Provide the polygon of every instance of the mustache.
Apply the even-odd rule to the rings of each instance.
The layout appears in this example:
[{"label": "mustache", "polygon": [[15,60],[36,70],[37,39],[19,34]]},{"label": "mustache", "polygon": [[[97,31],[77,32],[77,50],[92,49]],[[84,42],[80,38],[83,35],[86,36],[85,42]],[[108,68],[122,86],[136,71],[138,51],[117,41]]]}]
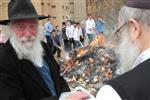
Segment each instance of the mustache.
[{"label": "mustache", "polygon": [[29,42],[33,42],[36,38],[36,36],[33,36],[29,37],[23,37],[20,39],[22,43]]}]

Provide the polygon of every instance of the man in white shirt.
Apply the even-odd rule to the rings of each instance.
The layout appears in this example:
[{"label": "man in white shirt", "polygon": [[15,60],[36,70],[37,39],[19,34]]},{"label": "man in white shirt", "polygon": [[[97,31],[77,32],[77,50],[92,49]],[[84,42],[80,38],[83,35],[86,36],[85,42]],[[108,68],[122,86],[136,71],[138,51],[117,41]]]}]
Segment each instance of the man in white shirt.
[{"label": "man in white shirt", "polygon": [[[115,34],[119,35],[120,36],[121,42],[118,49],[120,53],[121,58],[121,62],[124,68],[122,69],[127,72],[125,72],[121,75],[107,82],[99,91],[96,97],[96,100],[150,100],[150,79],[149,75],[150,71],[150,0],[126,0],[126,5],[122,7],[119,13],[119,21],[118,25],[119,25],[118,29]],[[84,98],[88,95],[86,95],[79,96],[79,94],[74,94],[76,95],[72,95],[72,97],[74,96],[79,97],[75,100],[81,100],[79,99]]]},{"label": "man in white shirt", "polygon": [[83,38],[82,31],[82,29],[79,22],[78,23],[77,21],[76,26],[74,33],[74,38],[75,44],[75,48],[80,48],[78,47],[83,46],[80,40],[80,37]]},{"label": "man in white shirt", "polygon": [[[68,46],[69,51],[73,49],[74,47],[75,49],[75,43],[73,37],[74,39],[74,31],[75,29],[73,25],[72,26],[70,21],[68,21],[67,24],[66,31],[66,35],[68,39],[68,44],[69,48]],[[72,46],[73,46],[73,47],[72,48]]]},{"label": "man in white shirt", "polygon": [[88,18],[85,23],[86,25],[86,33],[88,37],[90,43],[91,42],[92,42],[95,36],[94,32],[95,32],[96,29],[95,26],[94,18],[93,20],[92,17],[89,13]]}]

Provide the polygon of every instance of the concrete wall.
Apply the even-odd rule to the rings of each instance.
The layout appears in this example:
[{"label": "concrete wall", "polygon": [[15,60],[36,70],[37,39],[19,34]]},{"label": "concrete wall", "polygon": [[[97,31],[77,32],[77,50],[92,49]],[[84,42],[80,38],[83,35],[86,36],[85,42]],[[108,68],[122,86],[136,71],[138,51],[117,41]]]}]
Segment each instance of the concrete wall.
[{"label": "concrete wall", "polygon": [[[31,0],[33,3],[39,15],[51,15],[53,17],[52,22],[56,25],[62,26],[61,25],[61,23],[64,21],[71,19],[71,20],[75,20],[80,21],[85,18],[86,14],[86,0]],[[0,19],[7,19],[7,8],[8,0],[0,0]],[[43,25],[45,25],[43,24],[47,21],[46,19],[39,22],[41,23],[39,24]]]}]

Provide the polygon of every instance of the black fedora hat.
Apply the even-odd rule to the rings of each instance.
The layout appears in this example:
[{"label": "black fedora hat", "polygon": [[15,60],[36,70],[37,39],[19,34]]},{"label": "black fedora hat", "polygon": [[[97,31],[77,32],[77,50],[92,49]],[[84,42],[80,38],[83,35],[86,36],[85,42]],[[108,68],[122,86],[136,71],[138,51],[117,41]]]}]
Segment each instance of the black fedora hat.
[{"label": "black fedora hat", "polygon": [[49,17],[50,16],[46,16],[38,15],[35,8],[34,7],[31,1],[32,0],[10,0],[10,2],[8,4],[8,17],[9,19],[4,20],[0,20],[0,24],[2,25],[6,25],[12,20],[22,19],[35,18],[40,19],[38,20],[44,19]]},{"label": "black fedora hat", "polygon": [[146,9],[150,9],[150,0],[126,0],[126,6],[135,8]]}]

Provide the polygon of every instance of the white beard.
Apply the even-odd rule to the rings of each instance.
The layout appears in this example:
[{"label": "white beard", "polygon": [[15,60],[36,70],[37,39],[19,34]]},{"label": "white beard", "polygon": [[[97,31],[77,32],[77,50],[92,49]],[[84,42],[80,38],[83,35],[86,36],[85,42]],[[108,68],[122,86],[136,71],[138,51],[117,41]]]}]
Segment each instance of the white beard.
[{"label": "white beard", "polygon": [[124,73],[132,69],[132,67],[134,63],[140,52],[139,53],[138,47],[133,44],[130,39],[127,33],[124,32],[123,34],[122,32],[123,36],[121,43],[118,48],[118,51],[120,55],[120,61],[121,65],[120,69],[121,73]]},{"label": "white beard", "polygon": [[10,36],[10,42],[15,50],[17,54],[19,59],[26,59],[30,61],[37,67],[42,67],[43,65],[43,49],[40,42],[39,35],[35,36],[37,37],[33,36],[33,37],[28,39],[25,37],[23,37],[19,39],[13,31],[11,38]]}]

